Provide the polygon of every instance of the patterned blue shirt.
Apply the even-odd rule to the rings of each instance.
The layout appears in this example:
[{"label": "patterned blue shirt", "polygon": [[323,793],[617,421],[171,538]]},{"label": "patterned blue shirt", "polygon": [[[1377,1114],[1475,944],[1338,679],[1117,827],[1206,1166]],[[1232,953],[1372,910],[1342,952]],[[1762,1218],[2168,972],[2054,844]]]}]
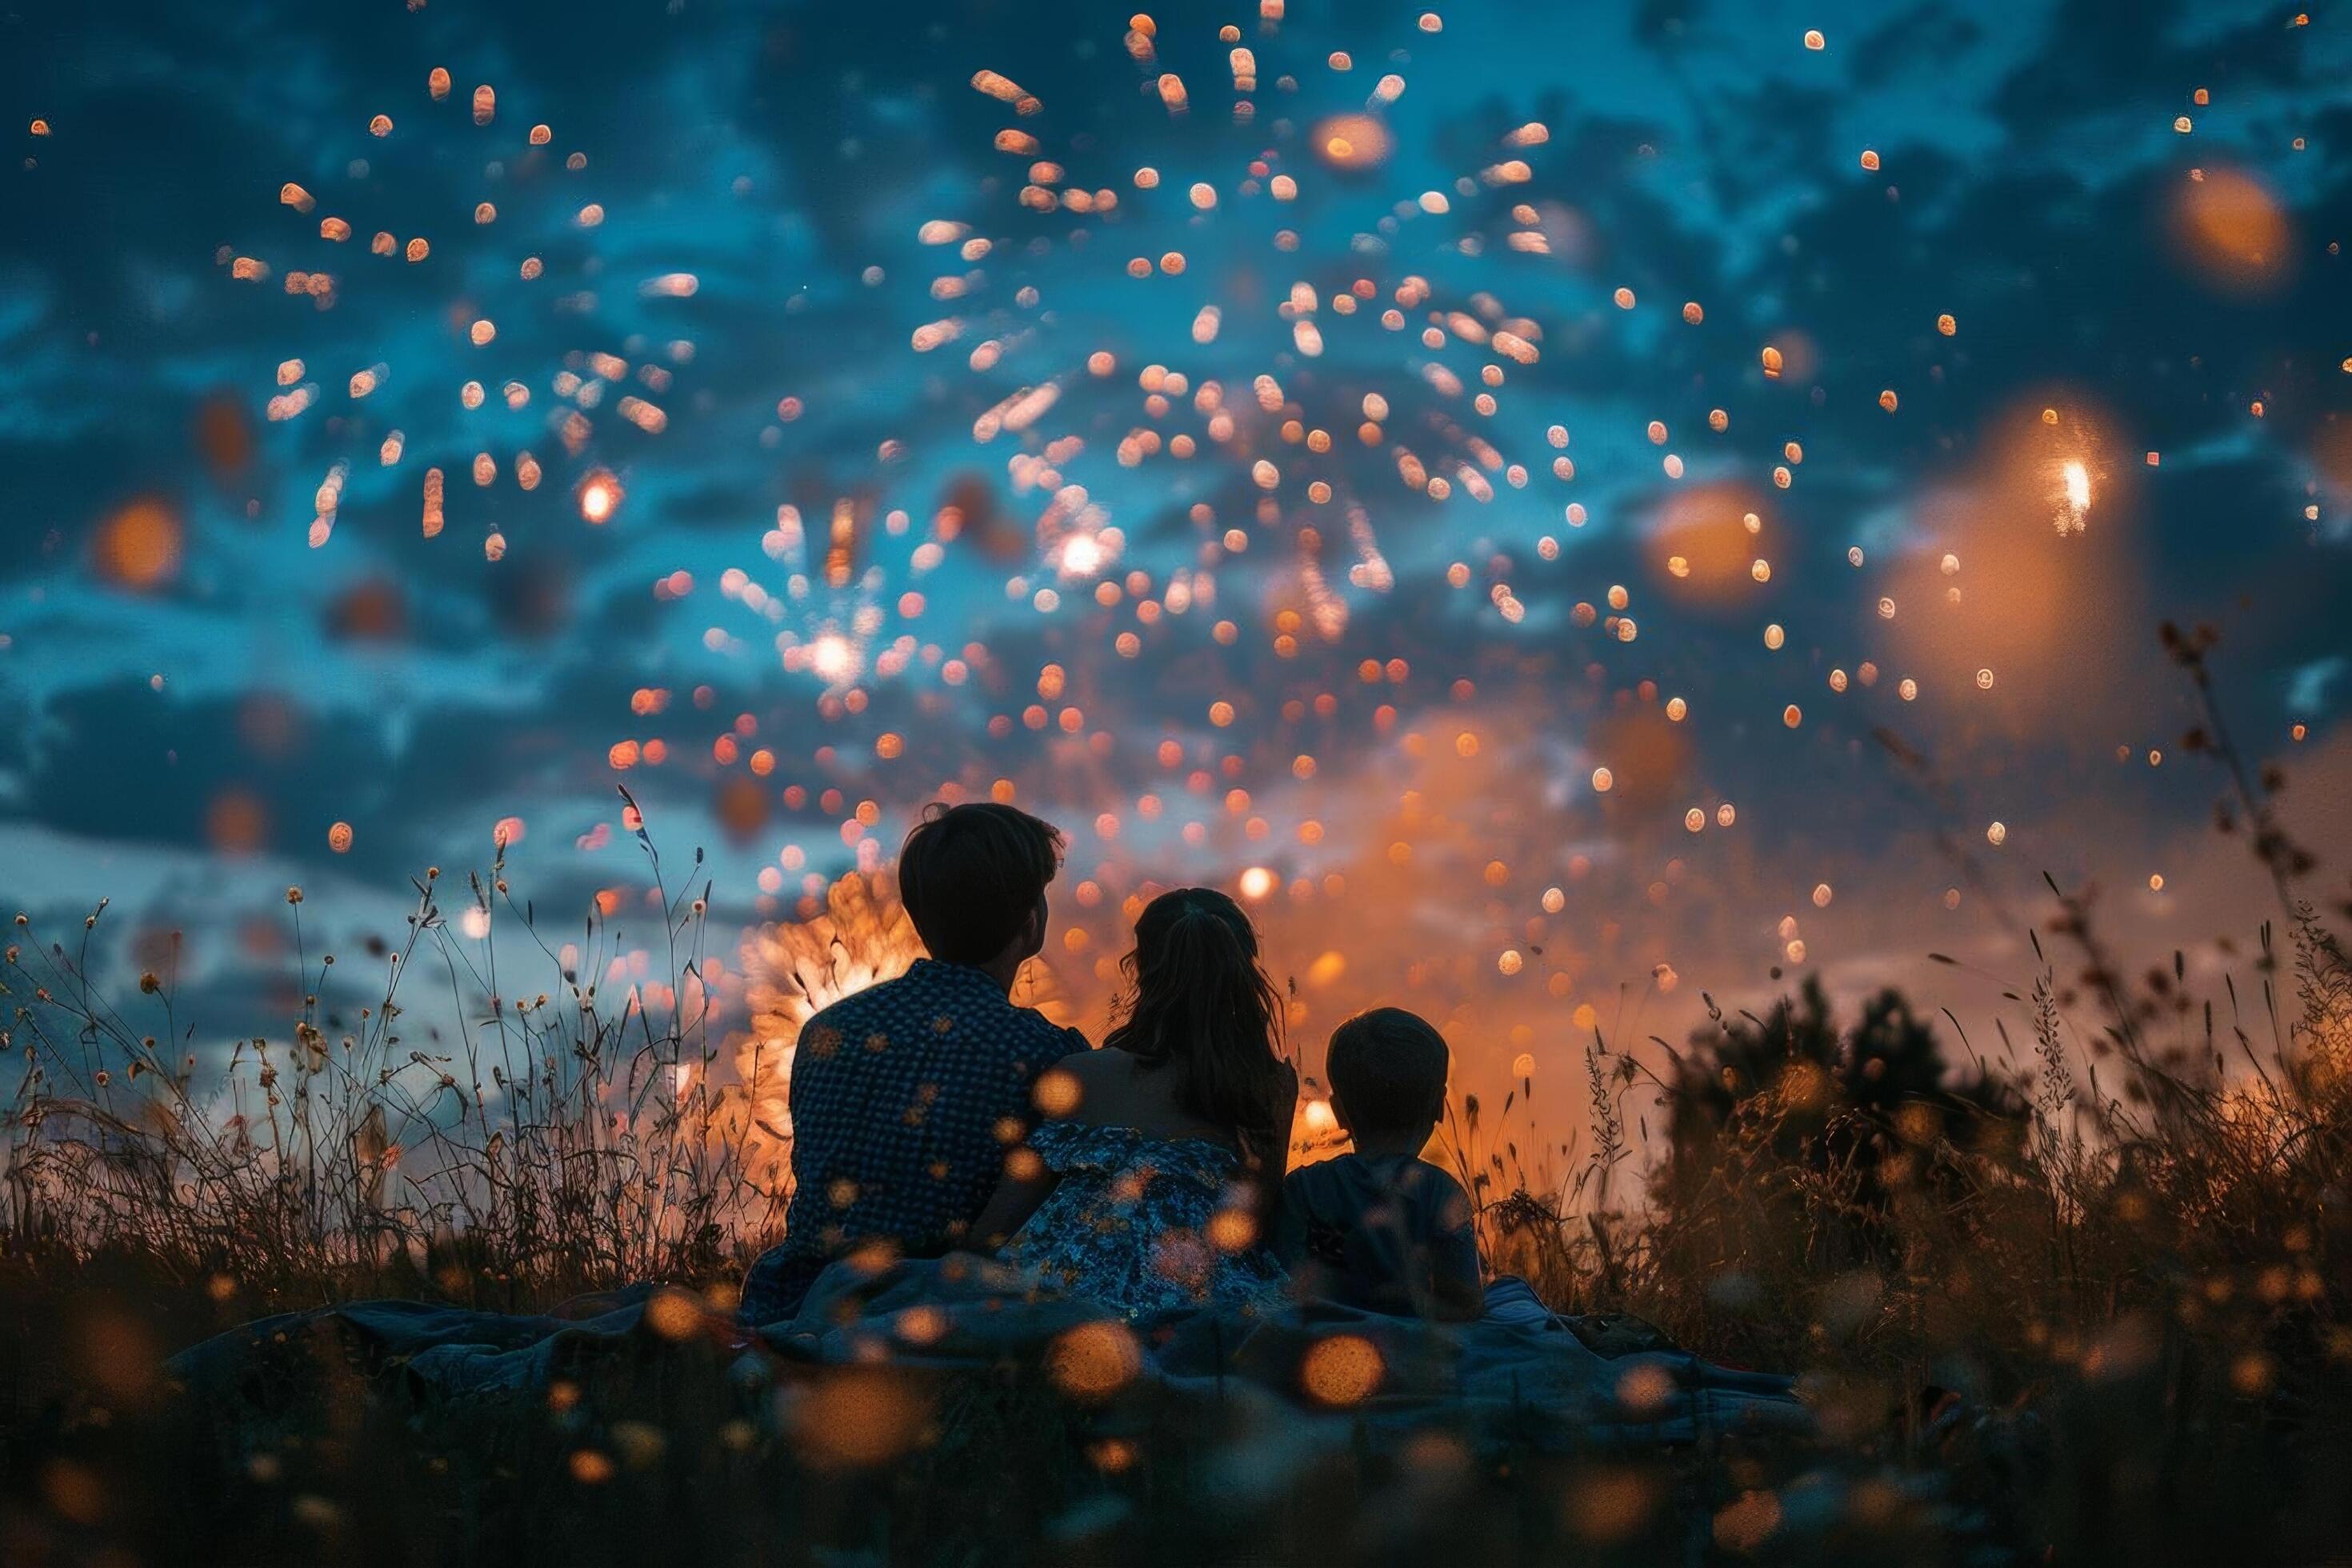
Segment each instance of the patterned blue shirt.
[{"label": "patterned blue shirt", "polygon": [[740,1307],[747,1321],[767,1323],[790,1315],[825,1263],[868,1242],[885,1242],[904,1257],[940,1256],[958,1243],[1001,1179],[1005,1151],[1023,1138],[1034,1117],[1030,1089],[1036,1076],[1066,1055],[1087,1048],[1084,1036],[1013,1005],[987,972],[923,958],[904,975],[844,999],[812,1018],[800,1034],[790,1079],[794,1191],[788,1209],[786,1238],[751,1266]]}]

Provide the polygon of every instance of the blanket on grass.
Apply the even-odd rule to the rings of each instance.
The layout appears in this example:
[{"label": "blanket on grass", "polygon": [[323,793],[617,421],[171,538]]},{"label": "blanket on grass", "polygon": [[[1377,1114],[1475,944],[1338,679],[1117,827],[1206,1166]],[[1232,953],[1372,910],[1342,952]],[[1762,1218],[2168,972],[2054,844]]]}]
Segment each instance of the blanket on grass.
[{"label": "blanket on grass", "polygon": [[823,1274],[790,1320],[746,1324],[684,1291],[654,1286],[579,1299],[544,1315],[504,1315],[395,1300],[358,1302],[261,1320],[200,1343],[172,1359],[171,1374],[203,1406],[258,1408],[331,1360],[341,1376],[356,1373],[369,1391],[437,1405],[540,1395],[560,1382],[591,1381],[691,1346],[718,1360],[747,1399],[824,1375],[824,1369],[881,1366],[937,1375],[1034,1367],[1080,1404],[1150,1391],[1176,1401],[1245,1399],[1340,1421],[1347,1431],[1408,1431],[1433,1421],[1517,1442],[1584,1448],[1689,1445],[1731,1436],[1810,1435],[1814,1423],[1787,1377],[1727,1369],[1675,1347],[1634,1319],[1558,1316],[1543,1309],[1522,1281],[1503,1279],[1490,1289],[1486,1316],[1469,1323],[1427,1323],[1313,1300],[1272,1314],[1235,1310],[1173,1310],[1130,1320],[1094,1301],[1045,1294],[1004,1267],[968,1258],[899,1261],[873,1271],[837,1263]]}]

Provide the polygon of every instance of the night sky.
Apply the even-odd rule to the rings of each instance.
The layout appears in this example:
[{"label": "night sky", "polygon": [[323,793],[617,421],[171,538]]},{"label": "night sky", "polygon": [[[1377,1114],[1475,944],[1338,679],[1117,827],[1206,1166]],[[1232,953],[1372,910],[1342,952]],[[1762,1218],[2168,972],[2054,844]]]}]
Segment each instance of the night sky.
[{"label": "night sky", "polygon": [[1977,1029],[2031,973],[2047,886],[2091,883],[2131,954],[2219,967],[2278,906],[2242,847],[2210,829],[2220,774],[2179,746],[2196,712],[2157,625],[2210,621],[2228,720],[2343,885],[2352,682],[2352,16],[2164,0],[1349,5],[1105,5],[478,0],[182,5],[90,0],[0,14],[0,902],[69,926],[101,896],[121,963],[183,930],[182,1007],[213,1038],[289,1032],[287,886],[330,942],[397,929],[421,867],[486,865],[508,819],[509,878],[547,912],[607,902],[658,935],[616,782],[636,796],[673,871],[705,847],[717,951],[894,846],[926,799],[1007,795],[1068,830],[1053,989],[1093,1024],[1134,894],[1193,879],[1252,893],[1309,1055],[1345,1010],[1388,1000],[1446,1024],[1462,1088],[1498,1089],[1517,1052],[1566,1068],[1596,1024],[1626,1049],[1817,972],[1840,992],[1897,979]]}]

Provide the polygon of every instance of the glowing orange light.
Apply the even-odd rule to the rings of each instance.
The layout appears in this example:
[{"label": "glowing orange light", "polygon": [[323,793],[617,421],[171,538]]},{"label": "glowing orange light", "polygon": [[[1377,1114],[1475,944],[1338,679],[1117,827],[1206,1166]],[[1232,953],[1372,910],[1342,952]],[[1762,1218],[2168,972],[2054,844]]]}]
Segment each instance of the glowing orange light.
[{"label": "glowing orange light", "polygon": [[1385,162],[1394,148],[1394,137],[1384,122],[1368,114],[1349,113],[1329,117],[1316,128],[1313,143],[1324,159],[1335,168],[1352,171],[1373,168]]},{"label": "glowing orange light", "polygon": [[624,497],[624,492],[617,480],[608,471],[598,469],[588,476],[582,481],[578,493],[578,501],[583,517],[592,524],[603,525],[613,517]]},{"label": "glowing orange light", "polygon": [[177,573],[183,554],[183,526],[177,515],[161,499],[141,498],[118,510],[100,525],[95,542],[95,565],[103,575],[122,587],[147,592],[167,584]]},{"label": "glowing orange light", "polygon": [[2283,282],[2291,269],[2294,251],[2293,236],[2285,212],[2267,186],[2251,174],[2230,169],[2208,169],[2197,172],[2179,188],[2172,216],[2173,236],[2188,261],[2209,283],[2237,293],[2263,293]]},{"label": "glowing orange light", "polygon": [[1316,1402],[1329,1406],[1345,1406],[1358,1404],[1377,1389],[1385,1373],[1383,1359],[1373,1342],[1356,1334],[1333,1334],[1315,1342],[1301,1360],[1299,1373],[1302,1387]]}]

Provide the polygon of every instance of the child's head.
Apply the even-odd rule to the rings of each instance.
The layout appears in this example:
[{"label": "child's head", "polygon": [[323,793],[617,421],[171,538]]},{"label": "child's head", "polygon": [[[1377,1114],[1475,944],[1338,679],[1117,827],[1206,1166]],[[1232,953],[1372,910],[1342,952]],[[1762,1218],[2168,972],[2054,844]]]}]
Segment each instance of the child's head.
[{"label": "child's head", "polygon": [[1339,1025],[1330,1038],[1326,1068],[1336,1117],[1360,1148],[1372,1142],[1424,1142],[1443,1115],[1451,1055],[1444,1037],[1424,1019],[1400,1008],[1381,1007],[1360,1014]]}]

